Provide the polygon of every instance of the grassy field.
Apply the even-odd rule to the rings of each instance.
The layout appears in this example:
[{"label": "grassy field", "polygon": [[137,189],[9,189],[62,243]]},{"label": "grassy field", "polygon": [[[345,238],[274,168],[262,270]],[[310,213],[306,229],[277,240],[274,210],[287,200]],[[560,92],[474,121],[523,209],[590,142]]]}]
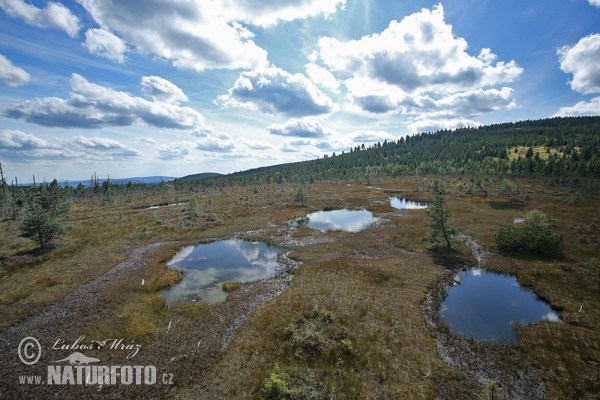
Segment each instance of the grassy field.
[{"label": "grassy field", "polygon": [[[311,199],[303,206],[293,200],[294,185],[273,184],[260,186],[184,191],[169,190],[131,198],[116,196],[113,204],[94,199],[72,203],[70,214],[60,221],[69,229],[63,241],[53,249],[37,251],[34,242],[18,237],[19,222],[8,220],[0,222],[0,330],[19,324],[130,257],[132,250],[149,243],[162,243],[144,265],[108,287],[97,299],[97,310],[69,340],[85,335],[87,341],[121,337],[142,347],[135,361],[173,374],[174,386],[147,388],[81,388],[61,387],[65,398],[78,398],[94,392],[99,397],[259,398],[271,396],[284,386],[318,398],[378,399],[419,398],[484,398],[485,386],[441,361],[421,308],[428,292],[451,274],[450,269],[475,262],[466,245],[457,241],[453,253],[434,251],[424,241],[426,216],[424,210],[395,210],[384,191],[401,191],[395,195],[433,201],[430,177],[403,177],[372,182],[369,186],[359,182],[322,182],[306,186]],[[564,235],[565,257],[559,260],[522,259],[494,255],[484,268],[512,274],[560,313],[562,323],[541,323],[528,326],[520,332],[516,348],[518,356],[538,369],[546,385],[548,399],[600,398],[600,290],[581,270],[591,257],[600,258],[598,195],[584,194],[581,204],[569,203],[572,188],[546,185],[537,180],[515,179],[519,193],[512,197],[499,196],[495,177],[485,197],[469,177],[438,177],[446,189],[454,226],[493,253],[497,252],[494,235],[500,228],[513,226],[513,220],[536,208],[552,217],[551,229]],[[269,242],[289,251],[288,259],[300,263],[291,279],[268,283],[231,285],[227,302],[210,306],[180,302],[168,307],[159,292],[181,279],[180,275],[166,267],[166,262],[184,245],[237,236]],[[381,219],[375,226],[357,233],[316,231],[306,227],[290,228],[287,221],[317,210],[343,208],[366,208]],[[2,378],[0,396],[49,396],[42,388],[32,389],[15,386],[16,377]],[[118,355],[95,349],[87,354],[114,365],[124,362]],[[199,212],[192,216],[185,204],[147,209],[156,204],[186,203],[195,197]],[[50,343],[53,337],[38,338]]]}]

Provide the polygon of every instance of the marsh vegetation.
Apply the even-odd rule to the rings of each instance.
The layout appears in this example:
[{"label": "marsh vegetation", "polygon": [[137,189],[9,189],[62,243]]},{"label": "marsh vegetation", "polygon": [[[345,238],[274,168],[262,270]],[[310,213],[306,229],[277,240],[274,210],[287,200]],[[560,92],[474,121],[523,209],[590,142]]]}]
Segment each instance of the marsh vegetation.
[{"label": "marsh vegetation", "polygon": [[[502,125],[480,130],[490,145],[479,153],[464,150],[462,160],[443,158],[430,162],[420,143],[451,150],[473,132],[460,130],[444,136],[426,135],[405,141],[293,166],[236,175],[147,186],[131,184],[52,188],[52,184],[27,188],[14,186],[4,193],[0,227],[0,336],[13,350],[25,335],[35,336],[47,347],[58,337],[73,341],[83,334],[86,342],[118,337],[142,346],[134,361],[174,375],[173,384],[148,387],[67,387],[60,394],[65,398],[99,397],[112,398],[267,398],[294,394],[342,398],[480,398],[483,393],[508,397],[593,398],[600,393],[600,318],[599,273],[600,243],[595,142],[575,144],[568,132],[577,126],[560,127],[555,143],[540,133],[549,127],[529,127],[524,122],[518,136]],[[442,300],[432,294],[461,268],[478,265],[464,236],[479,244],[486,257],[485,270],[510,275],[559,313],[562,324],[544,320],[518,328],[514,346],[496,346],[453,337],[442,321],[423,316],[423,307],[438,310]],[[182,247],[236,238],[281,248],[279,262],[287,272],[255,282],[228,282],[224,301],[206,305],[179,299],[168,303],[161,294],[182,280],[182,275],[166,265]],[[359,231],[321,230],[289,223],[316,211],[364,208],[379,221]],[[9,350],[0,353],[3,366],[14,374],[0,377],[0,392],[7,397],[48,398],[48,386],[19,387],[15,375],[42,373],[47,362],[69,356],[69,351],[44,354],[39,366],[28,370]],[[22,235],[24,220],[39,205],[65,232],[43,245]],[[530,253],[528,249],[506,247],[513,235],[532,235],[526,228],[554,241],[560,235],[561,252]],[[440,206],[409,210],[392,207],[388,192]],[[85,353],[109,365],[121,365],[124,355],[96,348]],[[534,156],[519,158],[509,151],[516,140],[530,140]],[[453,365],[437,345],[442,336],[462,357]],[[420,156],[420,163],[391,163],[407,149]],[[542,142],[556,149],[548,158],[534,157]],[[353,159],[371,162],[368,166],[343,168],[343,163]],[[523,376],[532,377],[527,387],[513,384]],[[597,132],[587,125],[578,141]],[[451,229],[449,248],[440,223]],[[436,229],[439,246],[427,240]],[[544,173],[551,162],[560,172]],[[515,216],[526,218],[522,224],[513,224]],[[507,193],[507,178],[515,189]],[[486,167],[476,171],[473,162]]]}]

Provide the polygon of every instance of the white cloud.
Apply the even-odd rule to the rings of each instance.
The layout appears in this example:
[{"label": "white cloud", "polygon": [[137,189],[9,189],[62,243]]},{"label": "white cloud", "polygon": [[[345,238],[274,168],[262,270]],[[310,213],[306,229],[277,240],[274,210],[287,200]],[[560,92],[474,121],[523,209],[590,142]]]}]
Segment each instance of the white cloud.
[{"label": "white cloud", "polygon": [[600,97],[595,97],[588,102],[582,101],[571,107],[561,107],[555,116],[593,116],[600,115]]},{"label": "white cloud", "polygon": [[187,101],[188,99],[181,89],[169,81],[156,76],[149,76],[147,77],[143,77],[141,81],[142,89],[143,93],[151,97],[156,101],[171,103],[177,103],[181,101]]},{"label": "white cloud", "polygon": [[13,65],[11,61],[1,54],[0,55],[0,82],[7,86],[14,87],[22,85],[29,81],[30,77],[29,73],[20,68]]},{"label": "white cloud", "polygon": [[227,95],[220,96],[219,100],[226,106],[242,107],[260,111],[266,114],[279,114],[294,117],[300,117],[331,113],[338,108],[330,98],[323,93],[302,74],[291,74],[277,67],[270,67],[257,70],[242,72],[232,88],[228,91]]},{"label": "white cloud", "polygon": [[124,145],[117,141],[108,138],[92,137],[88,138],[80,135],[73,138],[70,144],[86,151],[89,151],[111,157],[134,157],[142,155],[139,151]]},{"label": "white cloud", "polygon": [[202,135],[195,135],[201,138],[196,141],[196,148],[200,150],[211,152],[229,152],[233,151],[236,147],[236,143],[230,135],[223,133],[216,134],[212,133],[206,133]]},{"label": "white cloud", "polygon": [[339,93],[339,83],[330,71],[314,63],[308,63],[306,67],[307,74],[313,82],[320,86],[328,89],[335,93]]},{"label": "white cloud", "polygon": [[172,143],[168,145],[162,145],[158,147],[159,158],[165,160],[182,159],[189,155],[196,146],[196,142],[184,141],[180,141],[182,142]]},{"label": "white cloud", "polygon": [[175,67],[194,69],[200,71],[213,68],[244,69],[251,69],[267,65],[267,52],[251,41],[252,33],[237,23],[229,19],[221,1],[206,1],[202,0],[190,1],[180,0],[160,1],[78,0],[97,23],[105,29],[116,33],[141,53],[150,53],[171,61]]},{"label": "white cloud", "polygon": [[[515,80],[523,71],[514,61],[493,63],[497,57],[487,48],[482,49],[476,58],[465,52],[468,46],[466,41],[453,35],[451,25],[445,23],[443,8],[440,4],[431,10],[425,9],[406,17],[400,22],[394,21],[381,33],[345,42],[326,37],[319,39],[319,57],[331,70],[352,76],[344,81],[348,89],[347,98],[362,110],[375,113],[429,114],[425,117],[432,119],[435,113],[439,113],[441,118],[472,116],[487,112],[515,106],[511,88],[482,90],[486,87],[491,87]],[[483,100],[484,104],[479,104],[474,100]],[[460,107],[453,111],[452,106]]]},{"label": "white cloud", "polygon": [[195,129],[204,125],[204,117],[194,109],[163,102],[154,102],[106,87],[91,83],[78,74],[73,74],[70,81],[72,89],[68,100],[52,97],[23,102],[9,107],[3,113],[6,117],[18,119],[44,126],[70,128],[74,127],[85,128],[99,128],[109,126],[128,126],[138,121],[142,121],[151,126],[162,128],[185,129]]},{"label": "white cloud", "polygon": [[90,29],[85,32],[86,40],[84,44],[91,53],[97,56],[102,57],[121,63],[125,60],[124,54],[127,50],[127,47],[123,40],[107,30],[101,29]]},{"label": "white cloud", "polygon": [[588,0],[590,4],[600,8],[600,0]]},{"label": "white cloud", "polygon": [[0,129],[0,150],[23,151],[35,149],[49,149],[56,150],[62,148],[59,146],[48,142],[33,135],[17,130]]},{"label": "white cloud", "polygon": [[424,118],[422,118],[408,124],[408,128],[412,133],[427,132],[434,132],[439,130],[448,129],[455,129],[465,127],[477,127],[482,125],[478,122],[466,119],[444,119],[440,120]]},{"label": "white cloud", "polygon": [[382,142],[386,140],[391,141],[395,141],[396,139],[394,136],[385,131],[381,130],[379,131],[365,130],[363,131],[356,131],[350,134],[349,136],[354,143],[371,143]]},{"label": "white cloud", "polygon": [[282,125],[280,124],[274,124],[270,125],[266,128],[269,133],[273,135],[298,137],[303,138],[322,138],[335,132],[321,125],[321,123],[314,119],[296,119],[292,118]]},{"label": "white cloud", "polygon": [[146,137],[137,137],[134,142],[137,144],[156,144],[156,140]]},{"label": "white cloud", "polygon": [[65,31],[70,37],[75,37],[80,28],[79,19],[66,7],[63,4],[51,1],[47,3],[46,7],[43,9],[38,8],[32,4],[25,3],[23,0],[0,0],[0,7],[9,15],[14,18],[22,18],[27,24],[43,28],[52,28]]},{"label": "white cloud", "polygon": [[254,150],[266,150],[271,149],[274,147],[272,145],[264,141],[252,140],[242,138],[237,139],[249,149]]},{"label": "white cloud", "polygon": [[23,157],[49,160],[54,159],[83,159],[100,161],[104,160],[127,159],[140,156],[142,153],[117,141],[108,138],[76,136],[69,139],[62,140],[60,144],[51,143],[34,135],[15,130],[0,129],[0,152],[2,152],[4,157],[13,158],[13,157],[22,162]]},{"label": "white cloud", "polygon": [[593,34],[582,38],[574,47],[564,46],[558,50],[561,68],[564,72],[573,74],[573,79],[569,82],[572,89],[584,94],[595,93],[600,93],[600,34]]},{"label": "white cloud", "polygon": [[234,20],[242,21],[260,26],[268,26],[276,24],[279,21],[288,21],[315,16],[322,14],[326,16],[336,12],[338,6],[344,7],[345,0],[281,0],[275,1],[253,0],[223,0],[223,7],[228,18]]},{"label": "white cloud", "polygon": [[351,142],[344,138],[326,138],[328,139],[315,140],[313,145],[320,150],[339,152],[344,151],[349,151],[351,146]]}]

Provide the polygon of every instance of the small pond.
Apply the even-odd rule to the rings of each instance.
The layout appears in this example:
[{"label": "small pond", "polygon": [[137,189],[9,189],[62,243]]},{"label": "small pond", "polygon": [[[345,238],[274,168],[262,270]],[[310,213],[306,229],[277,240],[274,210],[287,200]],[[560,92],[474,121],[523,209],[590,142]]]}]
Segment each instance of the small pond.
[{"label": "small pond", "polygon": [[455,279],[455,285],[446,288],[447,295],[441,305],[440,312],[442,318],[449,324],[451,332],[455,335],[470,337],[482,341],[505,341],[510,342],[515,339],[514,327],[516,323],[534,323],[542,320],[559,321],[558,314],[550,308],[548,304],[538,299],[531,291],[521,288],[515,277],[489,272],[478,268],[474,268],[466,271],[459,272]]},{"label": "small pond", "polygon": [[186,247],[179,251],[167,265],[172,268],[181,270],[185,272],[184,279],[162,293],[169,303],[179,300],[199,301],[209,303],[224,301],[228,295],[222,289],[222,284],[228,282],[248,282],[268,278],[285,271],[276,260],[280,249],[260,242],[253,242],[236,239],[229,239],[206,244]]},{"label": "small pond", "polygon": [[378,220],[370,211],[364,210],[355,210],[341,209],[343,210],[321,211],[309,214],[303,218],[304,222],[307,226],[324,232],[328,230],[341,230],[351,232],[357,232],[367,228]]},{"label": "small pond", "polygon": [[405,198],[395,197],[391,197],[390,202],[391,206],[398,209],[424,209],[428,207],[429,203]]}]

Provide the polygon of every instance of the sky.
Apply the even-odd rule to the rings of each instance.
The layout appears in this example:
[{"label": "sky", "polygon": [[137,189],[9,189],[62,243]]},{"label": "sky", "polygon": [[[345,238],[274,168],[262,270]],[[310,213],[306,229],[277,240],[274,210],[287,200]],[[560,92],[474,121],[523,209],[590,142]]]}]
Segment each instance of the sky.
[{"label": "sky", "polygon": [[420,132],[557,116],[600,115],[600,0],[448,0],[444,1],[320,0],[78,0],[74,1],[0,0],[0,162],[8,183],[16,177],[24,184],[37,180],[87,180],[95,171],[99,177],[180,176],[204,172],[229,173],[262,166],[319,158],[364,144],[388,141]]}]

